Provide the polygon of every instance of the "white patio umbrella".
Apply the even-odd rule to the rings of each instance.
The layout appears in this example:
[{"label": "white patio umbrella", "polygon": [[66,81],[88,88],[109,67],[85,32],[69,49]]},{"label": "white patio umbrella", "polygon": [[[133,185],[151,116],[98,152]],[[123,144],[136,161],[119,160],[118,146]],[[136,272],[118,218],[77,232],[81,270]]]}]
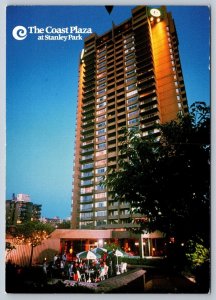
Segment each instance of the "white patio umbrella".
[{"label": "white patio umbrella", "polygon": [[121,251],[117,249],[115,252],[115,255],[118,257],[123,257],[124,255],[122,251],[121,253]]},{"label": "white patio umbrella", "polygon": [[123,257],[124,255],[121,251],[117,249],[118,250],[116,250],[114,255],[117,257],[117,273],[115,274],[119,275],[120,273],[118,261],[118,257]]},{"label": "white patio umbrella", "polygon": [[95,253],[90,250],[88,251],[83,251],[75,255],[79,258],[82,259],[86,259],[93,260],[101,257],[100,256],[98,253]]},{"label": "white patio umbrella", "polygon": [[91,250],[92,252],[97,254],[102,255],[105,253],[107,253],[107,249],[101,247],[97,247]]},{"label": "white patio umbrella", "polygon": [[80,259],[87,259],[88,261],[88,266],[89,264],[89,260],[94,260],[101,257],[99,254],[95,253],[93,253],[93,252],[89,250],[90,251],[83,251],[75,255]]}]

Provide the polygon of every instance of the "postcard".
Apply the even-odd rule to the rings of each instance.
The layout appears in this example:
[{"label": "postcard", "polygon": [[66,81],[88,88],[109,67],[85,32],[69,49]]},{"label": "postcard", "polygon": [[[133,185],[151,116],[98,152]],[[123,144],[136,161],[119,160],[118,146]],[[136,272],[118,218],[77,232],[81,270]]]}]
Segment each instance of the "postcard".
[{"label": "postcard", "polygon": [[170,293],[209,294],[211,290],[210,281],[210,93],[210,7],[206,5],[142,5],[8,5],[6,9],[6,246],[5,254],[6,293],[84,293],[95,294],[106,293],[141,294]]}]

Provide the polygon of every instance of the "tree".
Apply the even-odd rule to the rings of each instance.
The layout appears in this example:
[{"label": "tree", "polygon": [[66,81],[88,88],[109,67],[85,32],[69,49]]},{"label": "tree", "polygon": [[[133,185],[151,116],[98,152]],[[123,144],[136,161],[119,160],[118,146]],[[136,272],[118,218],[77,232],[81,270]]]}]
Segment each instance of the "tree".
[{"label": "tree", "polygon": [[198,235],[204,239],[207,244],[209,243],[210,194],[210,111],[206,104],[201,102],[196,102],[191,107],[190,113],[185,116],[178,115],[178,119],[162,125],[158,125],[161,132],[160,138],[147,137],[143,138],[140,132],[128,132],[122,144],[121,158],[119,160],[117,169],[110,171],[105,181],[109,189],[113,192],[115,199],[131,203],[131,214],[139,214],[144,217],[132,219],[140,225],[140,231],[146,230],[150,232],[159,230],[166,234],[167,237],[174,237],[180,240],[187,240],[193,236]]},{"label": "tree", "polygon": [[43,240],[48,239],[50,234],[54,229],[53,227],[48,224],[44,224],[40,222],[33,222],[31,221],[18,225],[13,233],[14,238],[12,242],[16,245],[26,244],[30,246],[31,248],[31,252],[30,256],[29,265],[30,267],[32,264],[33,253],[34,247],[35,247],[41,244]]},{"label": "tree", "polygon": [[57,228],[60,229],[70,229],[71,225],[71,222],[69,221],[63,221],[62,223],[58,224]]},{"label": "tree", "polygon": [[6,253],[6,260],[7,258],[7,257],[12,251],[16,249],[17,248],[13,245],[11,244],[13,243],[8,242],[7,241],[5,245]]}]

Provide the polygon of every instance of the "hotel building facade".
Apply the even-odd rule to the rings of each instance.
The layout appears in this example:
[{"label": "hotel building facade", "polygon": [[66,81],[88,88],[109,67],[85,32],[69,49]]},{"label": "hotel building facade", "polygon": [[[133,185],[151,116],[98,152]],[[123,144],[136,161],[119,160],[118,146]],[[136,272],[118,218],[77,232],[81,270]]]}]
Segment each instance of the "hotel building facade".
[{"label": "hotel building facade", "polygon": [[143,6],[138,6],[131,11],[131,17],[119,25],[113,25],[109,31],[99,36],[95,33],[87,37],[84,42],[84,48],[81,54],[79,68],[79,80],[76,125],[76,135],[72,200],[72,229],[103,229],[124,230],[134,225],[131,221],[130,207],[129,203],[113,201],[112,193],[101,183],[101,178],[107,173],[110,168],[116,168],[121,149],[121,138],[124,134],[124,129],[138,128],[142,133],[143,137],[150,135],[160,136],[160,132],[156,128],[155,124],[165,123],[177,118],[178,113],[185,114],[188,110],[186,95],[178,48],[178,39],[172,14],[166,11],[166,7],[154,8]]}]

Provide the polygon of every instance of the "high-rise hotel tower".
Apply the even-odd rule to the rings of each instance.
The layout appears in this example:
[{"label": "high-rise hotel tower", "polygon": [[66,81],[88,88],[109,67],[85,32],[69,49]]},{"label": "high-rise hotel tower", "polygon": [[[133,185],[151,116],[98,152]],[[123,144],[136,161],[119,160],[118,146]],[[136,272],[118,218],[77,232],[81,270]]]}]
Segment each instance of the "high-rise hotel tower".
[{"label": "high-rise hotel tower", "polygon": [[166,11],[165,6],[158,9],[144,6],[138,6],[132,10],[132,17],[119,25],[113,25],[109,31],[100,36],[92,34],[85,39],[83,50],[80,57],[78,99],[77,107],[76,134],[72,204],[72,228],[88,229],[111,228],[126,228],[130,226],[130,217],[129,204],[122,202],[117,202],[112,199],[112,195],[100,182],[102,176],[106,174],[108,168],[116,166],[121,146],[120,138],[123,134],[125,128],[129,129],[136,127],[142,131],[143,136],[160,134],[154,124],[164,123],[176,118],[179,112],[183,114],[188,111],[187,101],[178,48],[178,39],[172,15]]}]

